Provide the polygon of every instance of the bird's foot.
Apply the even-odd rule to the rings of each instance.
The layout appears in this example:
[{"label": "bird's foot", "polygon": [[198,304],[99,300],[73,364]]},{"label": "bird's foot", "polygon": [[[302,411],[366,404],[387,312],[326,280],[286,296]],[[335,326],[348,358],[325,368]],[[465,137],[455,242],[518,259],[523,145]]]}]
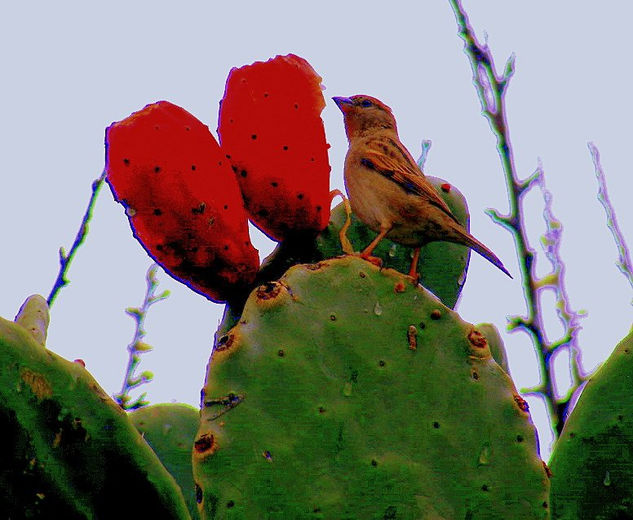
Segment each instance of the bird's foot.
[{"label": "bird's foot", "polygon": [[359,256],[363,259],[375,265],[380,268],[382,268],[383,262],[384,261],[380,258],[375,256],[372,256],[368,254],[360,253]]},{"label": "bird's foot", "polygon": [[410,278],[414,286],[417,286],[420,281],[420,275],[417,271],[417,266],[415,263],[411,268],[407,276],[409,278]]}]

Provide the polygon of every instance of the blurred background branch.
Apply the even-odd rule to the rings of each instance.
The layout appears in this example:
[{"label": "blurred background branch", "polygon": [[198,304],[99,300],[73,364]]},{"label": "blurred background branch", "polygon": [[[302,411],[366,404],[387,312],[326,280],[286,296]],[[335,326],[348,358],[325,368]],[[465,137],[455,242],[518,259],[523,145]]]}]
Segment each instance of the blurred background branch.
[{"label": "blurred background branch", "polygon": [[134,375],[141,360],[141,354],[151,351],[152,347],[144,342],[145,335],[144,322],[150,307],[156,302],[166,299],[169,295],[169,291],[164,291],[156,296],[155,292],[158,285],[156,274],[158,268],[157,264],[152,264],[148,270],[146,276],[147,288],[143,302],[139,308],[131,307],[126,309],[126,313],[134,319],[136,326],[133,340],[128,346],[129,357],[121,392],[113,396],[116,402],[125,410],[133,410],[149,404],[144,393],[131,403],[130,391],[143,384],[150,382],[153,378],[153,374],[146,370],[138,376]]},{"label": "blurred background branch", "polygon": [[83,243],[87,235],[89,229],[89,225],[96,200],[105,179],[106,174],[105,169],[99,177],[92,182],[92,193],[78,232],[72,245],[70,250],[67,254],[62,246],[59,250],[60,269],[57,278],[51,291],[47,299],[48,306],[51,307],[57,296],[62,288],[69,284],[69,282],[66,276],[71,263],[78,249]]},{"label": "blurred background branch", "polygon": [[607,189],[606,180],[600,160],[600,152],[592,142],[588,142],[588,147],[590,151],[598,184],[598,199],[602,205],[605,211],[607,219],[607,226],[611,232],[617,247],[619,256],[616,264],[621,273],[625,276],[630,286],[633,288],[633,269],[628,248],[623,235],[618,224],[614,208],[609,198]]}]

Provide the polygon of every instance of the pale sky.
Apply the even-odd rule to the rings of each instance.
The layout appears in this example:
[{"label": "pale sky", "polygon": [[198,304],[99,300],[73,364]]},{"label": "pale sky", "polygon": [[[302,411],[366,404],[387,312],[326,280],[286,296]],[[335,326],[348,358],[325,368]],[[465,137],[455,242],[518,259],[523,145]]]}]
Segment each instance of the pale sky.
[{"label": "pale sky", "polygon": [[[12,319],[24,299],[32,293],[48,294],[58,272],[58,247],[71,245],[90,195],[90,185],[104,167],[104,128],[148,104],[163,98],[184,107],[216,131],[218,106],[230,68],[292,52],[306,58],[323,78],[327,106],[323,112],[332,168],[332,188],[342,188],[342,162],[347,147],[341,115],[330,97],[365,93],[380,98],[394,110],[403,143],[418,157],[422,138],[433,140],[426,173],[444,178],[464,192],[471,210],[471,232],[496,252],[515,277],[514,282],[477,255],[472,256],[467,282],[457,310],[470,323],[491,322],[505,330],[506,316],[525,312],[512,238],[484,214],[485,208],[507,209],[505,184],[491,131],[481,112],[449,2],[321,2],[308,8],[297,2],[192,2],[182,3],[117,1],[98,4],[79,2],[34,3],[4,2],[0,8],[2,122],[0,144],[0,221],[4,245],[0,261],[0,316]],[[507,94],[508,115],[517,166],[523,177],[532,173],[541,157],[556,215],[564,225],[562,252],[567,267],[566,284],[572,307],[589,311],[579,338],[587,371],[603,361],[630,328],[633,291],[614,265],[618,254],[596,197],[597,187],[587,142],[592,140],[599,147],[611,197],[624,235],[633,243],[630,152],[632,115],[629,29],[633,3],[489,1],[464,3],[480,39],[486,34],[500,70],[511,52],[516,53],[516,72]],[[52,309],[48,348],[69,359],[80,358],[108,393],[119,392],[135,323],[123,311],[142,302],[150,259],[134,239],[122,210],[106,186],[99,197],[87,242],[79,252],[69,273],[71,285],[62,291]],[[141,368],[155,372],[155,381],[145,387],[151,402],[179,401],[197,405],[215,329],[223,310],[160,272],[160,289],[170,289],[171,297],[152,308],[146,322],[147,340],[156,350],[144,356]],[[531,347],[524,333],[504,334],[512,375],[518,388],[537,383]],[[528,227],[536,251],[543,228],[540,193],[527,196]],[[262,258],[272,249],[270,241],[252,234]],[[557,338],[559,325],[550,307],[548,333]],[[543,409],[531,398],[533,419],[542,425]],[[547,431],[541,427],[542,456],[549,454]],[[538,261],[540,273],[549,267],[542,255]]]}]

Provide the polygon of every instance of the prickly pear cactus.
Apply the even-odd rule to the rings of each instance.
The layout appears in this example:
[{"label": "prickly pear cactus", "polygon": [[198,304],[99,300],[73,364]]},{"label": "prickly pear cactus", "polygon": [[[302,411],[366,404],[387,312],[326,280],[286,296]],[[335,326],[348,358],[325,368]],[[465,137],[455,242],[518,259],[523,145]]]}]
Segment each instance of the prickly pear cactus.
[{"label": "prickly pear cactus", "polygon": [[[311,235],[293,235],[291,239],[280,243],[274,251],[262,263],[256,279],[257,285],[277,280],[292,266],[301,263],[312,263],[339,256],[348,252],[343,249],[340,233],[348,218],[345,206],[342,202],[332,210],[328,226],[315,238]],[[470,249],[462,245],[445,242],[434,242],[422,247],[418,268],[421,278],[421,284],[436,295],[447,307],[454,308],[464,285],[470,256]],[[374,250],[373,255],[381,259],[385,268],[391,268],[404,273],[409,273],[413,250],[384,239]],[[469,230],[469,215],[466,200],[460,191],[440,178],[427,176],[440,195],[460,222]],[[345,233],[354,252],[360,252],[375,238],[376,233],[363,224],[352,213],[350,227]],[[224,317],[215,338],[222,336],[238,322],[245,299],[226,305]]]},{"label": "prickly pear cactus", "polygon": [[[141,518],[190,519],[179,487],[134,427],[124,411],[104,392],[81,364],[65,360],[44,347],[48,310],[42,303],[42,297],[31,297],[23,307],[15,323],[0,318],[0,425],[3,439],[0,449],[0,508],[3,518],[57,518],[72,519]],[[129,500],[120,499],[125,492],[130,492]]]},{"label": "prickly pear cactus", "polygon": [[191,517],[195,519],[199,517],[196,503],[194,483],[192,473],[191,452],[199,422],[199,410],[189,405],[177,403],[164,403],[146,406],[129,413],[130,419],[160,459],[164,466],[175,479],[183,493]]},{"label": "prickly pear cactus", "polygon": [[551,499],[552,505],[552,518],[564,520],[607,520],[633,518],[633,402],[631,398],[631,389],[633,385],[633,332],[620,342],[608,360],[588,381],[576,405],[568,419],[551,457],[552,479]]},{"label": "prickly pear cactus", "polygon": [[238,325],[220,338],[211,358],[202,397],[201,422],[193,452],[194,474],[203,519],[387,519],[548,519],[548,476],[537,453],[536,434],[525,402],[519,396],[509,377],[492,359],[484,336],[423,288],[413,286],[409,278],[393,270],[381,269],[353,255],[291,268],[281,280],[260,286],[248,299]]}]

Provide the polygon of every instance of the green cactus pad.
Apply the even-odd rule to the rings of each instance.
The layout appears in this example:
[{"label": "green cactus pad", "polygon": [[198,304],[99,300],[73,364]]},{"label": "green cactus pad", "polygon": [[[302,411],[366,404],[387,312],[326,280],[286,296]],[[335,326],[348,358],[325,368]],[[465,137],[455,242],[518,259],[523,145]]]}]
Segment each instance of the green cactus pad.
[{"label": "green cactus pad", "polygon": [[551,457],[552,483],[551,492],[552,518],[564,520],[607,520],[633,518],[633,401],[630,396],[633,385],[633,332],[620,342],[609,358],[595,374],[588,380],[576,405],[568,419]]},{"label": "green cactus pad", "polygon": [[189,405],[177,403],[165,403],[145,406],[128,414],[132,422],[158,456],[165,467],[176,480],[182,490],[191,518],[199,518],[195,495],[195,490],[192,473],[191,452],[199,423],[200,411]]},{"label": "green cactus pad", "polygon": [[14,322],[25,328],[41,346],[45,346],[48,326],[50,319],[48,304],[44,298],[40,295],[33,295],[28,297],[18,312]]},{"label": "green cactus pad", "polygon": [[5,518],[54,518],[75,519],[146,518],[185,519],[190,518],[178,486],[134,427],[127,416],[99,386],[82,365],[65,360],[48,350],[23,326],[0,318],[0,425],[4,441],[0,450],[0,510]]},{"label": "green cactus pad", "polygon": [[422,288],[413,286],[409,277],[390,269],[381,269],[357,257],[349,256],[291,268],[279,282],[269,282],[251,293],[239,323],[220,339],[212,356],[203,393],[201,423],[194,449],[194,478],[199,489],[200,508],[204,519],[495,519],[548,519],[548,477],[537,452],[536,434],[526,407],[506,373],[493,361],[484,336]]}]

